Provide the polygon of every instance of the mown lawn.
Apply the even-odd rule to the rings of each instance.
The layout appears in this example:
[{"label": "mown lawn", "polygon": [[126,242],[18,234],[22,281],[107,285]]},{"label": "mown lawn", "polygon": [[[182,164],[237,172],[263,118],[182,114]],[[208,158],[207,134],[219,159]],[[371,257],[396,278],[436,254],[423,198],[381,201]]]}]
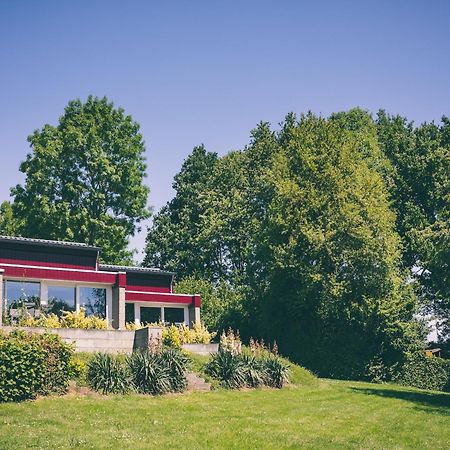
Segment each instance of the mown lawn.
[{"label": "mown lawn", "polygon": [[33,448],[115,448],[119,449],[178,448],[218,448],[222,449],[279,448],[308,448],[323,449],[356,448],[373,449],[385,448],[450,449],[450,394],[423,391],[395,386],[385,386],[353,382],[322,381],[315,386],[286,388],[282,390],[263,390],[236,392],[220,390],[207,393],[195,393],[154,398],[135,395],[128,396],[47,398],[20,404],[0,404],[0,449]]}]

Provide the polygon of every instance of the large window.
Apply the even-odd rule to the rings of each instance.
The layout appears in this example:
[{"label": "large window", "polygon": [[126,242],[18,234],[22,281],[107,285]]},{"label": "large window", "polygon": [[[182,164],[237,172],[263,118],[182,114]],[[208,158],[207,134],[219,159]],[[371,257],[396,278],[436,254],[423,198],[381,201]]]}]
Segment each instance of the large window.
[{"label": "large window", "polygon": [[47,313],[52,313],[61,316],[63,311],[75,311],[76,307],[75,296],[76,291],[75,287],[58,286],[48,285],[48,301],[46,309]]},{"label": "large window", "polygon": [[83,307],[87,316],[94,315],[102,318],[106,318],[106,289],[102,288],[98,288],[80,287],[79,290],[80,296],[79,301],[80,307]]},{"label": "large window", "polygon": [[159,307],[140,307],[140,322],[144,324],[147,323],[147,324],[154,323],[159,323],[161,320],[161,308]]},{"label": "large window", "polygon": [[184,308],[175,308],[167,307],[165,308],[164,309],[164,319],[165,323],[170,324],[179,324],[184,323]]},{"label": "large window", "polygon": [[20,310],[26,309],[28,313],[34,316],[37,315],[40,308],[40,283],[36,282],[31,282],[7,280],[4,283],[4,295],[6,310],[10,314],[11,318],[18,317],[20,313]]}]

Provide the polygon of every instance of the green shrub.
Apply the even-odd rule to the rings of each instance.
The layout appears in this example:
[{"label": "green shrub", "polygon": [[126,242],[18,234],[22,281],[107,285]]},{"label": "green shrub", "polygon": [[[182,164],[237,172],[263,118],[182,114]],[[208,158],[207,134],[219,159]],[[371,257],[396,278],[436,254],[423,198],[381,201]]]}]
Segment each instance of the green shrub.
[{"label": "green shrub", "polygon": [[97,353],[92,360],[88,362],[87,378],[88,384],[91,388],[103,394],[121,394],[129,392],[131,384],[130,385],[131,378],[126,364],[118,357],[113,355],[102,353]]},{"label": "green shrub", "polygon": [[162,340],[164,345],[175,348],[181,348],[181,342],[180,333],[178,327],[174,325],[169,326],[171,327],[163,327],[162,332]]},{"label": "green shrub", "polygon": [[269,386],[277,388],[281,388],[289,382],[289,376],[290,372],[289,368],[277,355],[272,355],[268,357],[263,359],[263,365],[265,374],[266,384]]},{"label": "green shrub", "polygon": [[255,388],[263,385],[280,388],[289,381],[290,370],[288,364],[276,355],[271,353],[266,350],[257,355],[250,352],[246,349],[240,353],[221,347],[218,353],[211,355],[210,361],[206,364],[205,371],[207,374],[219,380],[224,387],[235,389],[245,387]]},{"label": "green shrub", "polygon": [[15,331],[8,334],[0,334],[0,401],[20,401],[33,398],[38,394],[45,395],[53,393],[60,394],[66,392],[69,378],[69,362],[73,351],[71,347],[63,342],[58,336],[49,334],[26,333],[22,331]]},{"label": "green shrub", "polygon": [[180,350],[172,348],[164,348],[159,355],[159,360],[163,366],[168,368],[169,374],[169,379],[171,386],[171,392],[181,392],[185,390],[187,386],[186,372],[190,364],[190,359]]},{"label": "green shrub", "polygon": [[235,389],[243,387],[246,385],[246,369],[241,355],[237,354],[221,349],[220,349],[218,353],[211,355],[211,359],[207,364],[205,370],[208,374],[219,380],[224,387]]},{"label": "green shrub", "polygon": [[419,388],[433,390],[450,391],[450,360],[446,360],[438,357],[428,357],[420,351],[409,356],[406,361],[402,366],[399,372],[393,377],[393,381],[400,384]]},{"label": "green shrub", "polygon": [[157,395],[166,393],[171,391],[170,372],[169,368],[162,363],[158,355],[148,352],[134,352],[127,360],[128,366],[132,375],[132,381],[137,391],[144,394],[148,394]]}]

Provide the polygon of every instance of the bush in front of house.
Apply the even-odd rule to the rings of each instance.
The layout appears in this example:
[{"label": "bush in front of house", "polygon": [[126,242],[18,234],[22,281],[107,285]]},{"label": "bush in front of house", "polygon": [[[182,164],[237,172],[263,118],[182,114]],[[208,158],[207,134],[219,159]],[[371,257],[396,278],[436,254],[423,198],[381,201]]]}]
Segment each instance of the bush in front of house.
[{"label": "bush in front of house", "polygon": [[159,395],[171,392],[183,392],[187,386],[186,374],[190,361],[186,355],[177,349],[163,347],[156,350],[140,351],[134,352],[129,356],[115,355],[99,353],[88,363],[87,378],[88,385],[93,389],[103,394],[121,394],[134,391],[144,394]]},{"label": "bush in front of house", "polygon": [[18,320],[18,326],[53,328],[68,328],[91,329],[99,329],[104,330],[108,329],[108,320],[94,315],[86,316],[84,308],[81,308],[80,311],[63,311],[61,317],[58,316],[52,313],[47,315],[42,312],[39,317],[34,317],[27,312],[21,315]]},{"label": "bush in front of house", "polygon": [[263,355],[252,354],[250,350],[245,349],[240,354],[221,347],[218,353],[212,355],[205,368],[206,373],[219,381],[223,387],[234,389],[246,387],[254,388],[262,386],[267,386],[281,388],[288,383],[290,374],[288,365],[277,355],[267,351]]},{"label": "bush in front of house", "polygon": [[130,391],[131,387],[131,376],[123,358],[113,355],[105,353],[98,353],[88,362],[87,373],[87,377],[88,385],[93,389],[105,395],[110,394],[124,394]]},{"label": "bush in front of house", "polygon": [[410,386],[424,389],[444,391],[450,392],[450,361],[439,357],[427,356],[422,352],[417,352],[408,356],[405,362],[394,376],[392,381],[406,386]]},{"label": "bush in front of house", "polygon": [[14,331],[9,334],[0,334],[0,402],[15,401],[21,401],[34,398],[38,395],[61,394],[67,390],[69,378],[69,365],[73,350],[70,345],[65,344],[57,335],[29,333],[21,331]]}]

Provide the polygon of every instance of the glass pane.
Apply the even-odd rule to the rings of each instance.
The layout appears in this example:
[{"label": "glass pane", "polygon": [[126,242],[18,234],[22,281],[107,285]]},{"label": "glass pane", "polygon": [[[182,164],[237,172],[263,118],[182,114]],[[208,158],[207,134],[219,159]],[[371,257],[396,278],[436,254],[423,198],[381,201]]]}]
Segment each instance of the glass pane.
[{"label": "glass pane", "polygon": [[79,289],[80,295],[80,300],[79,298],[80,307],[84,308],[86,316],[94,315],[102,318],[106,318],[106,289],[102,288],[94,288],[82,287]]},{"label": "glass pane", "polygon": [[16,318],[20,315],[20,311],[22,308],[26,309],[29,314],[36,317],[39,313],[40,307],[40,283],[36,282],[28,282],[5,280],[5,298],[6,310],[12,319]]},{"label": "glass pane", "polygon": [[157,307],[140,307],[140,322],[144,324],[147,323],[159,323],[161,320],[161,308]]},{"label": "glass pane", "polygon": [[51,313],[61,316],[63,311],[75,311],[75,287],[59,286],[48,286],[48,305],[46,311],[48,314]]},{"label": "glass pane", "polygon": [[135,315],[134,304],[132,303],[126,303],[125,306],[125,319],[126,323],[130,323],[128,322],[134,323],[135,321]]},{"label": "glass pane", "polygon": [[164,308],[164,319],[166,323],[173,324],[179,324],[184,323],[184,308]]}]

